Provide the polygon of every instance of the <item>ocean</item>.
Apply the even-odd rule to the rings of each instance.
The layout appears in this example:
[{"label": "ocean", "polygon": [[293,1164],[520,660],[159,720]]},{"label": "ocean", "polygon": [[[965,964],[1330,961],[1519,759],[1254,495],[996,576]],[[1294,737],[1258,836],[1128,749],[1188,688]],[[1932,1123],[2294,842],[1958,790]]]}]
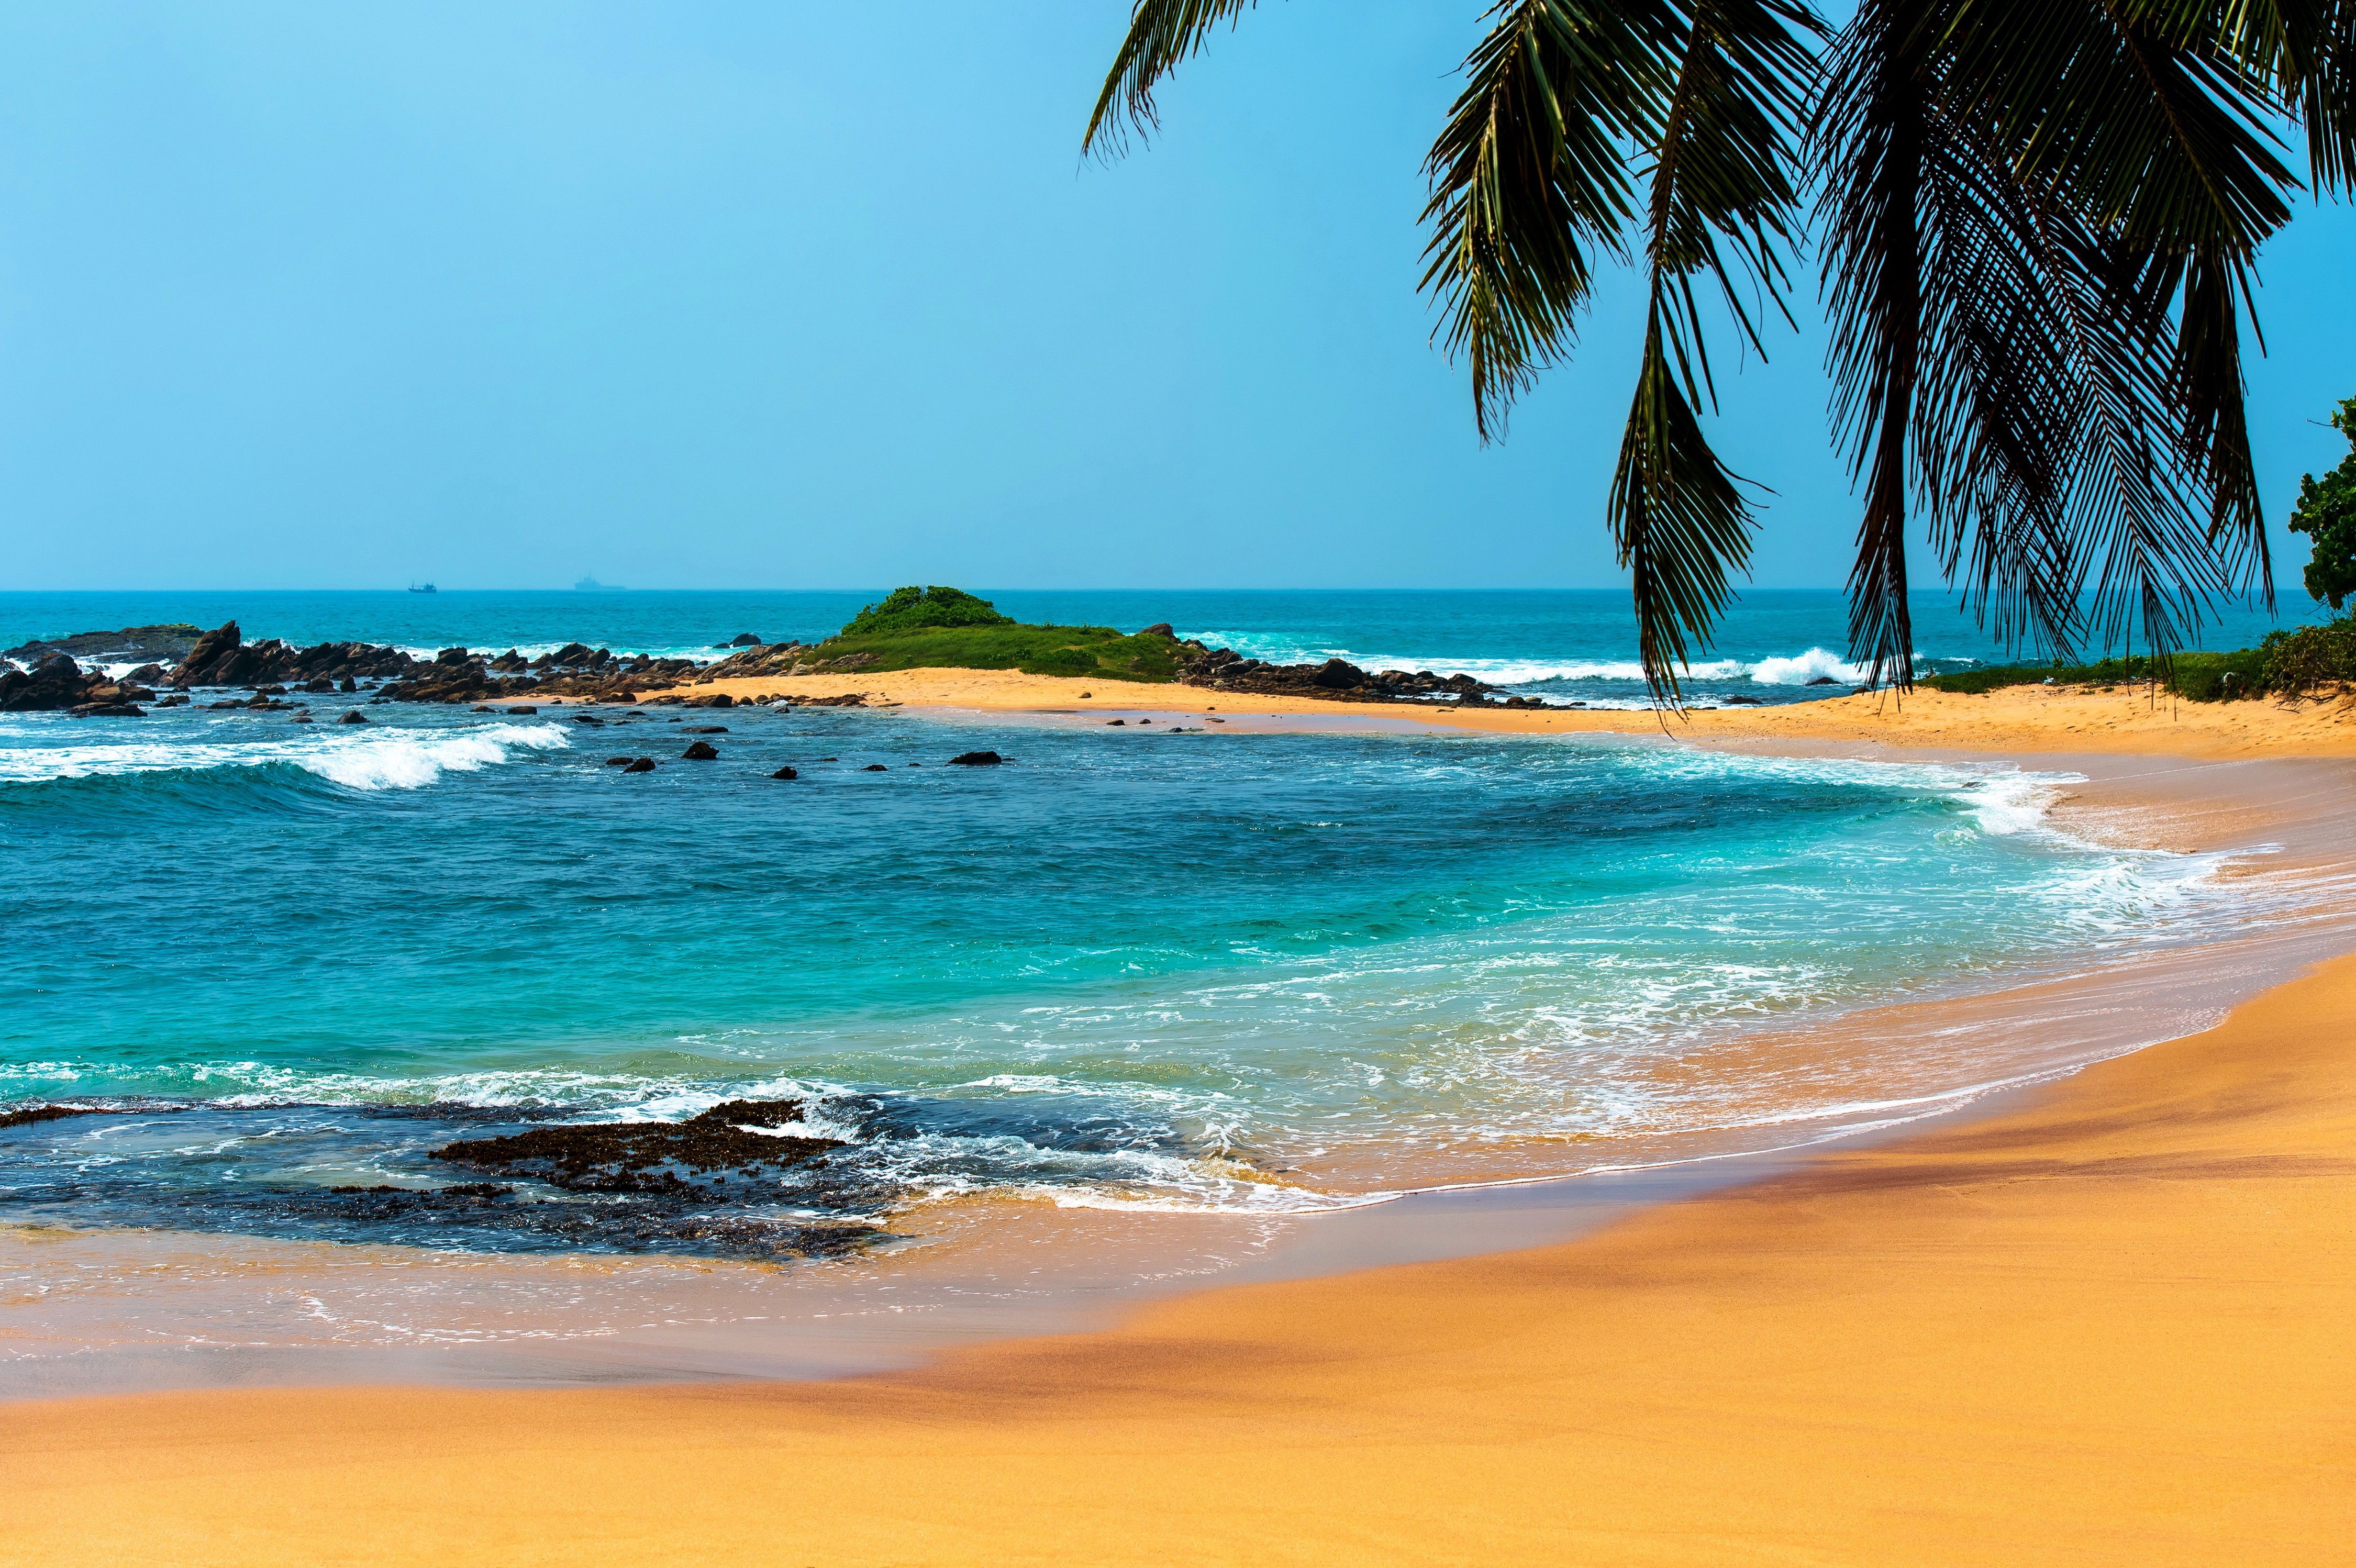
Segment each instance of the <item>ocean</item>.
[{"label": "ocean", "polygon": [[[105,1112],[0,1127],[0,1220],[482,1251],[829,1256],[924,1232],[927,1205],[987,1193],[1081,1208],[1290,1214],[1364,1203],[1418,1187],[1773,1147],[1937,1111],[2013,1070],[1970,1047],[1901,1061],[1762,1048],[1869,1008],[2029,981],[2228,929],[2243,908],[2213,858],[2113,848],[2056,830],[2046,810],[2070,779],[1999,768],[1754,758],[1677,746],[1644,714],[1620,737],[1324,732],[818,709],[520,716],[374,703],[356,727],[196,707],[117,721],[0,714],[0,891],[14,961],[0,977],[0,1114],[53,1103]],[[1269,660],[1341,656],[1612,703],[1638,696],[1622,602],[1582,594],[1002,594],[990,596],[1019,618],[1136,628],[1154,620]],[[115,625],[238,618],[248,636],[537,650],[573,639],[667,655],[829,632],[875,594],[286,594],[0,596],[0,644]],[[770,1133],[832,1141],[822,1161],[659,1184],[548,1185],[435,1159],[449,1144],[588,1123],[671,1122],[736,1100],[795,1102]],[[1847,682],[1835,595],[1761,595],[1731,617],[1706,683],[1803,701],[1818,673]],[[1919,641],[1935,660],[1993,656],[1932,603]],[[708,721],[716,761],[677,762],[689,727]],[[1139,705],[1186,712],[1183,689],[1138,688]],[[665,760],[637,777],[604,766],[617,752]],[[995,769],[945,766],[980,748],[1012,759]]]}]

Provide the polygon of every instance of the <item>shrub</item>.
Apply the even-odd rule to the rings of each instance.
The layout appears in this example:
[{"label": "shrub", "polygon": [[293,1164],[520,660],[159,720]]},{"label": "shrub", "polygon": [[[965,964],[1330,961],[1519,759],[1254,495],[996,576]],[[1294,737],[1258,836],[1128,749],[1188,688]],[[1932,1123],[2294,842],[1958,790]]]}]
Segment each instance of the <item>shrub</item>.
[{"label": "shrub", "polygon": [[897,588],[879,604],[867,606],[841,630],[844,636],[942,628],[1015,625],[1012,618],[998,613],[991,603],[957,588],[936,585],[921,588],[912,585]]}]

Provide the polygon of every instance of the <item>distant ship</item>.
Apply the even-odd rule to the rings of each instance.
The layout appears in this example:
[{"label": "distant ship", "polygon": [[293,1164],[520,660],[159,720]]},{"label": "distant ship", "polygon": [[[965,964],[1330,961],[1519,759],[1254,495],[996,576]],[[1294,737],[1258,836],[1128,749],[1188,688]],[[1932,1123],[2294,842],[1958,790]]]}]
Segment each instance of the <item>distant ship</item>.
[{"label": "distant ship", "polygon": [[438,591],[434,584],[429,582],[422,585],[413,584],[410,585],[409,592],[433,594]]},{"label": "distant ship", "polygon": [[612,592],[626,591],[621,585],[601,584],[592,576],[584,576],[574,585],[575,591],[598,591]]}]

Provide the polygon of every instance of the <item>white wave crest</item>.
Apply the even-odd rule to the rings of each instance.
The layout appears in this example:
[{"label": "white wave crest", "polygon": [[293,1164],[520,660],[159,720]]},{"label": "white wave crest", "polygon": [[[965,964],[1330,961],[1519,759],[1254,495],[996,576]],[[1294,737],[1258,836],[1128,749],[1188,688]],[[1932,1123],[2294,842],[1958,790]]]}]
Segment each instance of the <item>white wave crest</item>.
[{"label": "white wave crest", "polygon": [[1865,681],[1867,671],[1818,646],[1793,658],[1771,658],[1759,660],[1749,669],[1750,679],[1761,684],[1804,685],[1817,679],[1829,677],[1833,682],[1855,685]]},{"label": "white wave crest", "polygon": [[496,725],[480,730],[447,735],[415,732],[378,734],[328,746],[317,751],[288,758],[305,770],[349,788],[369,790],[417,788],[433,782],[446,771],[469,771],[507,760],[510,747],[537,750],[569,748],[570,738],[553,725]]}]

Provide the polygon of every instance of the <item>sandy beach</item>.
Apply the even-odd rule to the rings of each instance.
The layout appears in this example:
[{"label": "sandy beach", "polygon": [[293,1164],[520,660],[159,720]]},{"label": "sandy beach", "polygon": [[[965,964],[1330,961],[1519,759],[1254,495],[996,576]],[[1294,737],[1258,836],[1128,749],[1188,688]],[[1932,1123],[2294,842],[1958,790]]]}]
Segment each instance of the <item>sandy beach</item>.
[{"label": "sandy beach", "polygon": [[[20,1402],[0,1407],[12,1516],[0,1563],[2348,1563],[2356,1500],[2356,958],[2340,958],[2238,1008],[2221,1025],[2012,1097],[1992,1113],[1873,1147],[1837,1146],[1765,1181],[1644,1210],[1567,1245],[1208,1292],[1147,1307],[1108,1332],[957,1348],[922,1369],[833,1382],[523,1391],[412,1388],[256,1391]],[[1697,714],[1682,735],[1736,746],[2248,758],[2356,756],[2356,730],[2333,704],[2171,706],[2118,693],[2016,693]],[[954,671],[746,685],[968,710],[1178,714],[1153,700],[1204,693]],[[1415,712],[1235,698],[1227,716],[1324,714],[1529,730],[1646,725],[1629,713]]]},{"label": "sandy beach", "polygon": [[[688,698],[724,693],[740,702],[772,695],[814,697],[859,693],[876,702],[992,713],[1085,714],[1249,717],[1301,716],[1417,723],[1473,731],[1524,734],[1596,732],[1662,734],[1690,741],[1803,741],[2013,754],[2087,751],[2203,758],[2356,756],[2356,720],[2347,698],[2203,703],[2179,702],[2141,685],[2054,690],[2025,685],[1972,697],[1923,689],[1906,695],[1851,695],[1774,707],[1698,707],[1664,723],[1646,713],[1620,710],[1441,708],[1417,703],[1371,704],[1217,692],[1173,684],[1109,683],[993,671],[923,669],[876,674],[709,682],[675,690]],[[1715,701],[1698,691],[1688,695],[1695,703]]]}]

